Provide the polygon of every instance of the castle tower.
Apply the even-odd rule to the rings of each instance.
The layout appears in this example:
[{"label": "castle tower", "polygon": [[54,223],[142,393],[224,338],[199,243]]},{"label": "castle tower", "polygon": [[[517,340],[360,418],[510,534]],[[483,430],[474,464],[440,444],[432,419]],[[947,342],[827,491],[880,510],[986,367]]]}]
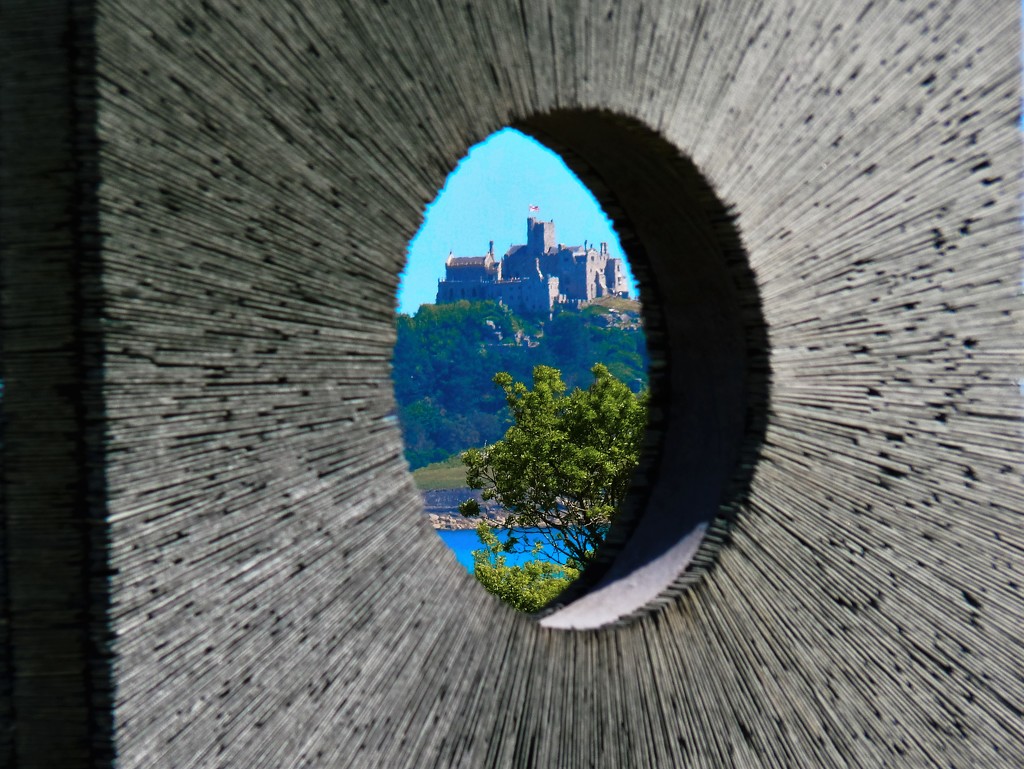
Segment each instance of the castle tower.
[{"label": "castle tower", "polygon": [[539,256],[556,247],[555,230],[554,221],[546,222],[539,220],[534,217],[528,217],[528,228],[527,251],[534,256]]}]

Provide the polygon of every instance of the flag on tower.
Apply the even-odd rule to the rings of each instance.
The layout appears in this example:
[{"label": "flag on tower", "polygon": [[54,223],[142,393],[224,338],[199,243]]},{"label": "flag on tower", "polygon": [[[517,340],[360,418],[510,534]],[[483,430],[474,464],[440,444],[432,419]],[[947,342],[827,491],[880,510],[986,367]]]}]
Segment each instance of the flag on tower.
[{"label": "flag on tower", "polygon": [[529,211],[532,212],[539,212],[539,206],[530,204],[532,205],[529,205]]}]

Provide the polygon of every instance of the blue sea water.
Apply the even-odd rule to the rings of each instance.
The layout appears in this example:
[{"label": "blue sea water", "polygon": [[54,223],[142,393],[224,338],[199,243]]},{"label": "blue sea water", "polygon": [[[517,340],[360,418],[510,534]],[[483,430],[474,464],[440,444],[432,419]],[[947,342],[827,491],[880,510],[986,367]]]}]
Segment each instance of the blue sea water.
[{"label": "blue sea water", "polygon": [[[452,549],[460,563],[472,574],[473,568],[472,551],[482,549],[482,545],[473,528],[464,530],[435,530],[441,539]],[[523,529],[512,529],[528,552],[506,554],[506,566],[519,565],[534,558],[528,551],[536,542],[545,542],[544,538],[537,529]],[[560,563],[564,560],[559,554],[548,551],[542,550],[540,555],[542,559]],[[501,541],[505,541],[508,530],[495,530]]]}]

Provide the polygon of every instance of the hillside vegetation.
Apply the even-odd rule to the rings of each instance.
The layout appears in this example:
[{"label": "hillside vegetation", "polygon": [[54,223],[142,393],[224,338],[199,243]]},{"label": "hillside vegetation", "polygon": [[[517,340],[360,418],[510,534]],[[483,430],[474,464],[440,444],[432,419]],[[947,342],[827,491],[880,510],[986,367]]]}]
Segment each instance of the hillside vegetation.
[{"label": "hillside vegetation", "polygon": [[414,316],[398,314],[393,373],[398,410],[409,463],[414,470],[447,459],[465,449],[491,443],[502,437],[510,422],[503,392],[491,382],[495,373],[504,370],[520,381],[529,381],[534,365],[545,365],[559,368],[568,387],[587,387],[591,380],[590,368],[596,363],[603,363],[613,375],[637,391],[646,386],[648,361],[645,341],[635,302],[611,306],[599,303],[579,311],[562,311],[549,321],[522,318],[496,302],[461,302],[439,305],[423,305]]},{"label": "hillside vegetation", "polygon": [[610,296],[592,300],[585,305],[586,309],[593,308],[604,308],[604,311],[611,310],[616,310],[625,313],[629,313],[639,316],[641,307],[639,301],[635,299],[631,299],[614,296]]},{"label": "hillside vegetation", "polygon": [[415,470],[413,476],[417,486],[422,491],[441,489],[450,489],[466,487],[466,468],[458,453],[443,461],[433,463]]}]

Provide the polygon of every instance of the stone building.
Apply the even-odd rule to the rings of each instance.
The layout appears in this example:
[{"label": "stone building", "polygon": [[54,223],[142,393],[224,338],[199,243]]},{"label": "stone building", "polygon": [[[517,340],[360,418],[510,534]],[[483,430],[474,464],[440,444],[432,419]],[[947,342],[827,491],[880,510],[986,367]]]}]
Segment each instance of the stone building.
[{"label": "stone building", "polygon": [[572,246],[556,242],[554,221],[542,221],[530,216],[527,221],[527,243],[511,246],[500,260],[495,258],[493,240],[484,256],[457,257],[450,253],[445,262],[446,277],[439,281],[436,302],[440,304],[464,300],[476,301],[491,300],[498,301],[518,313],[550,315],[556,305],[578,308],[582,303],[606,296],[628,296],[628,285],[622,260],[609,255],[607,243],[601,243],[599,250],[585,244]]}]

